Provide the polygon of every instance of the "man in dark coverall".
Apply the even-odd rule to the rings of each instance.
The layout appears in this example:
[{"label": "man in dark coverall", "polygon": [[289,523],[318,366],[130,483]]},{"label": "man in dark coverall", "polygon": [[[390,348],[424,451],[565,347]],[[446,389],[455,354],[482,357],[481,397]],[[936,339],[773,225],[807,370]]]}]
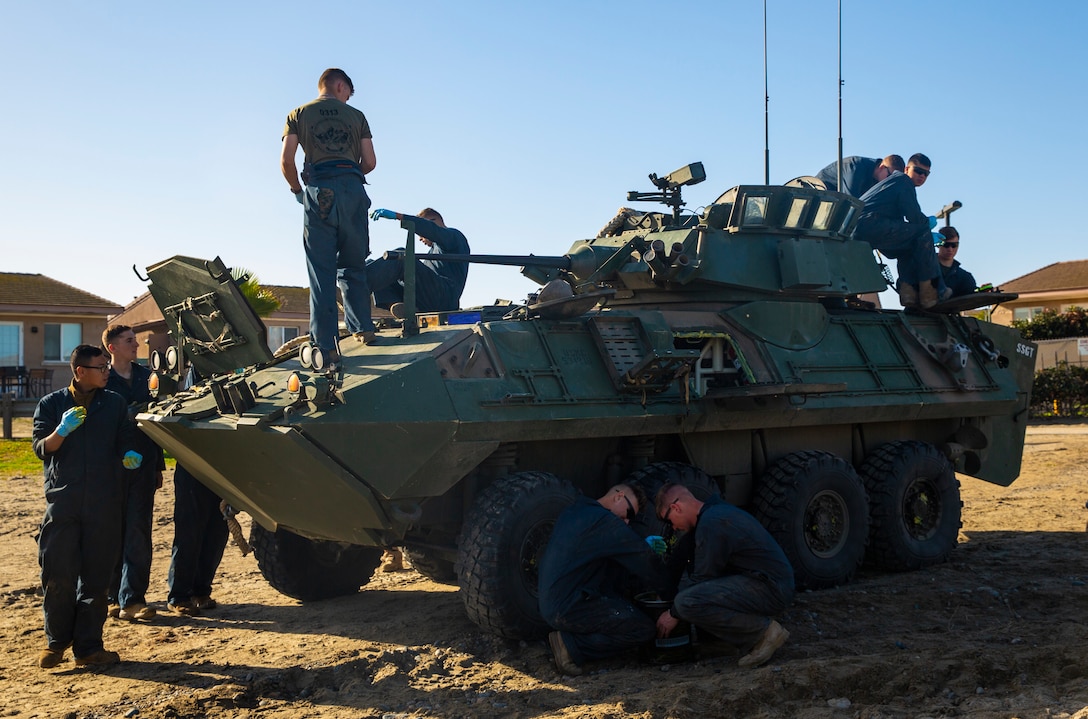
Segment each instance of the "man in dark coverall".
[{"label": "man in dark coverall", "polygon": [[971,273],[962,267],[956,257],[961,240],[957,228],[950,226],[939,228],[940,233],[944,238],[938,245],[937,256],[943,278],[953,297],[973,294],[977,289],[977,282]]},{"label": "man in dark coverall", "polygon": [[741,667],[754,667],[765,663],[788,638],[789,632],[770,617],[783,611],[793,599],[795,590],[793,569],[780,546],[755,517],[714,495],[704,503],[695,498],[686,487],[668,483],[657,493],[656,515],[678,531],[695,533],[695,549],[687,584],[682,583],[672,608],[661,614],[657,621],[658,636],[667,637],[683,619],[747,653],[738,661]]},{"label": "man in dark coverall", "polygon": [[918,202],[916,188],[924,182],[930,171],[929,161],[924,155],[916,154],[907,163],[907,172],[895,172],[875,185],[859,198],[865,205],[854,233],[854,239],[868,242],[873,248],[898,261],[899,278],[898,289],[901,303],[906,307],[928,308],[951,296],[943,281],[933,248],[934,240],[931,230],[936,225],[936,218],[923,215]]},{"label": "man in dark coverall", "polygon": [[627,590],[635,581],[661,592],[669,585],[665,566],[645,539],[627,526],[644,504],[644,498],[630,486],[619,484],[598,499],[581,496],[558,517],[539,566],[539,606],[543,619],[556,630],[549,634],[549,644],[558,670],[563,674],[580,675],[584,661],[606,658],[654,639],[654,621],[626,598]]},{"label": "man in dark coverall", "polygon": [[[165,463],[162,450],[143,432],[137,431],[135,448],[144,458],[141,469],[123,474],[124,494],[122,554],[114,573],[109,594],[110,614],[128,621],[149,620],[156,616],[156,610],[146,604],[146,593],[149,587],[152,558],[152,528],[155,491],[161,488]],[[105,388],[123,396],[129,408],[129,417],[133,420],[137,412],[142,411],[151,400],[148,383],[152,371],[136,362],[139,344],[134,331],[127,325],[110,325],[103,334],[103,345],[110,354],[112,367]]]},{"label": "man in dark coverall", "polygon": [[122,482],[121,471],[138,469],[143,458],[132,450],[136,429],[129,421],[125,399],[105,388],[110,366],[101,348],[80,344],[69,358],[74,377],[70,386],[50,393],[39,401],[33,418],[33,448],[44,464],[46,509],[38,537],[47,648],[40,654],[39,667],[50,669],[60,664],[68,647],[72,646],[76,666],[113,664],[120,660],[118,654],[104,649],[102,633],[107,611],[107,592],[121,547]]},{"label": "man in dark coverall", "polygon": [[[447,227],[441,214],[431,208],[425,208],[416,216],[411,216],[415,225],[415,232],[422,243],[430,248],[428,253],[416,259],[416,307],[418,312],[436,312],[457,310],[467,280],[468,262],[442,262],[442,253],[465,254],[470,252],[468,241],[459,230]],[[367,263],[367,282],[374,294],[375,306],[389,309],[403,301],[403,289],[404,265],[402,260],[381,258]],[[372,214],[372,219],[377,220],[381,218],[402,220],[405,215],[385,209],[377,209]],[[395,317],[399,312],[393,311]]]},{"label": "man in dark coverall", "polygon": [[174,515],[175,531],[168,577],[169,588],[168,605],[170,610],[182,615],[195,616],[217,607],[218,603],[211,596],[213,579],[222,559],[229,532],[228,526],[220,510],[221,498],[178,463],[174,475],[175,500]]},{"label": "man in dark coverall", "polygon": [[828,190],[840,191],[857,199],[878,182],[887,178],[894,169],[904,170],[903,166],[896,168],[890,160],[898,157],[900,164],[903,160],[896,155],[889,155],[886,159],[851,156],[842,158],[843,170],[842,187],[838,189],[838,161],[830,164],[817,173],[816,178],[822,181]]}]

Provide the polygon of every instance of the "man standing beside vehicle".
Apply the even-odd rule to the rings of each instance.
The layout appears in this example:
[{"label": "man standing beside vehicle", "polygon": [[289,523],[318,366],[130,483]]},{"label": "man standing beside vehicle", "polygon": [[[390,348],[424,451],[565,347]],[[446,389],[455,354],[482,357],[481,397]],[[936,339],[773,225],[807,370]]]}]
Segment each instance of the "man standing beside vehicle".
[{"label": "man standing beside vehicle", "polygon": [[[369,124],[361,111],[346,104],[355,91],[352,81],[342,69],[330,68],[321,75],[318,84],[320,97],[291,111],[286,119],[281,152],[281,170],[291,190],[305,209],[304,240],[310,291],[310,336],[333,364],[338,361],[338,314],[336,292],[339,283],[343,300],[347,329],[368,344],[375,340],[365,262],[369,252],[368,212],[371,202],[365,190],[365,175],[374,169],[376,162]],[[301,145],[305,158],[301,179],[296,167],[295,154]]]},{"label": "man standing beside vehicle", "polygon": [[[140,469],[123,475],[124,508],[122,518],[122,553],[111,583],[109,596],[110,614],[126,621],[149,620],[156,616],[156,610],[146,604],[146,593],[149,587],[152,558],[152,525],[155,492],[162,486],[165,463],[162,450],[142,432],[138,431],[136,437],[136,450],[146,459]],[[148,382],[151,371],[136,362],[139,344],[134,331],[127,325],[111,325],[102,334],[103,347],[110,353],[112,367],[105,388],[122,396],[128,405],[130,422],[151,400]]]},{"label": "man standing beside vehicle", "polygon": [[37,661],[42,669],[53,669],[63,661],[65,650],[72,647],[76,666],[106,665],[119,662],[119,655],[103,647],[103,627],[107,614],[107,594],[121,545],[122,483],[120,471],[139,469],[143,457],[131,449],[136,431],[129,420],[124,398],[105,388],[111,366],[101,348],[83,344],[76,347],[69,359],[74,378],[69,386],[50,393],[39,401],[33,419],[33,450],[44,463],[46,511],[41,524],[38,539],[47,647]]}]

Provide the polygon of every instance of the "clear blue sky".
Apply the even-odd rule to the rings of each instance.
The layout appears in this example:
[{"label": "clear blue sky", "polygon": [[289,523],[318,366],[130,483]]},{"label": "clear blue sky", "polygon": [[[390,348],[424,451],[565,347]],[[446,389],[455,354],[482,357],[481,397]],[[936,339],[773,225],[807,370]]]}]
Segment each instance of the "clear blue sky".
[{"label": "clear blue sky", "polygon": [[[577,240],[594,236],[633,189],[650,190],[647,175],[702,160],[709,179],[685,193],[694,209],[735,185],[764,181],[763,1],[755,0],[580,2],[384,2],[94,2],[6,2],[0,32],[1,123],[8,165],[0,180],[1,270],[45,274],[123,305],[145,290],[132,271],[179,253],[247,267],[265,283],[306,286],[300,211],[278,169],[283,120],[290,109],[316,96],[316,79],[327,66],[345,68],[357,88],[353,100],[371,122],[378,164],[370,177],[373,205],[410,213],[430,204],[465,232],[476,252],[562,254]],[[960,259],[980,281],[999,284],[1053,262],[1088,257],[1083,236],[1085,139],[1088,3],[1029,4],[1004,0],[914,0],[908,3],[843,0],[843,138],[845,155],[929,154],[934,173],[918,195],[928,214],[956,199],[964,206],[953,218],[963,237]],[[834,0],[769,0],[770,172],[772,183],[815,172],[836,158],[838,130],[838,3]],[[472,268],[463,305],[522,299],[535,286],[512,268]],[[397,222],[372,223],[372,248],[377,252],[404,243]]]}]

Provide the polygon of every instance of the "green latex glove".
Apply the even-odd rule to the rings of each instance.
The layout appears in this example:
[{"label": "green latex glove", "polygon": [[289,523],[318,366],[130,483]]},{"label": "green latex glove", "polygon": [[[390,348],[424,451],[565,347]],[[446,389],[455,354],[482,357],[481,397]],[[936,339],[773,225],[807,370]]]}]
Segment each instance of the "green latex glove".
[{"label": "green latex glove", "polygon": [[129,450],[131,451],[126,452],[122,460],[122,464],[126,469],[133,470],[138,468],[141,466],[143,457],[139,453]]},{"label": "green latex glove", "polygon": [[67,410],[62,416],[61,421],[56,430],[57,434],[62,437],[66,437],[77,428],[81,426],[85,420],[87,415],[86,407],[77,406]]},{"label": "green latex glove", "polygon": [[667,545],[663,537],[658,535],[650,535],[645,538],[645,540],[653,552],[659,556],[663,556],[667,550]]}]

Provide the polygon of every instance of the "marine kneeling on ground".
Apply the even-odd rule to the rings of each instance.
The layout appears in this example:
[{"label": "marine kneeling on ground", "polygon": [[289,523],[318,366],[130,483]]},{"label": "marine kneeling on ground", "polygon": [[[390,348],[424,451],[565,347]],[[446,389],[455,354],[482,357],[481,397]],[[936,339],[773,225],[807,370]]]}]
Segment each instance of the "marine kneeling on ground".
[{"label": "marine kneeling on ground", "polygon": [[597,500],[582,496],[559,515],[541,560],[539,570],[539,605],[542,617],[554,629],[547,639],[557,668],[562,674],[581,675],[583,662],[610,657],[652,641],[655,634],[654,620],[627,598],[642,589],[665,593],[669,583],[668,573],[657,552],[665,551],[661,537],[643,538],[628,526],[645,504],[645,498],[637,488],[618,483]]},{"label": "marine kneeling on ground", "polygon": [[776,541],[753,516],[715,495],[705,502],[696,499],[686,487],[668,483],[658,492],[655,509],[658,517],[678,532],[694,532],[694,550],[688,574],[681,583],[672,608],[662,613],[657,621],[658,637],[668,637],[683,620],[745,653],[738,662],[741,667],[757,667],[767,662],[789,637],[789,632],[771,617],[787,609],[795,594],[794,574],[791,564]]}]

